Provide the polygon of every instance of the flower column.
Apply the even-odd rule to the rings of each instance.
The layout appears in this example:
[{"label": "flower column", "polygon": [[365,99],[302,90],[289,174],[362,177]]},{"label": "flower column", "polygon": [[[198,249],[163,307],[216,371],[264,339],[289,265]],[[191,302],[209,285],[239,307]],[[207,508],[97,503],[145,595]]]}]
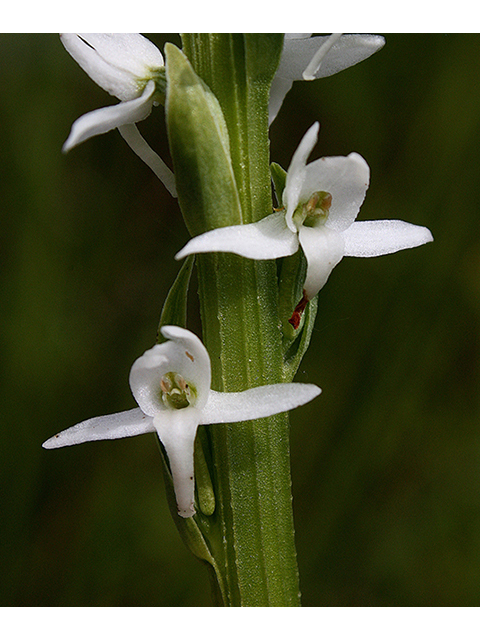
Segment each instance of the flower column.
[{"label": "flower column", "polygon": [[[255,222],[272,212],[268,138],[268,110],[269,88],[281,54],[282,37],[274,35],[200,34],[182,37],[185,55],[171,45],[166,47],[167,83],[167,123],[180,203],[189,230],[193,236],[217,227]],[[217,534],[204,534],[222,573],[224,604],[232,606],[299,606],[299,591],[292,516],[288,422],[286,413],[273,417],[232,426],[209,427],[207,432],[212,454],[213,479],[216,508],[207,525]],[[215,389],[231,392],[282,381],[283,362],[278,314],[276,265],[273,261],[250,261],[228,253],[199,256],[197,261],[204,340],[212,359],[212,384]]]}]

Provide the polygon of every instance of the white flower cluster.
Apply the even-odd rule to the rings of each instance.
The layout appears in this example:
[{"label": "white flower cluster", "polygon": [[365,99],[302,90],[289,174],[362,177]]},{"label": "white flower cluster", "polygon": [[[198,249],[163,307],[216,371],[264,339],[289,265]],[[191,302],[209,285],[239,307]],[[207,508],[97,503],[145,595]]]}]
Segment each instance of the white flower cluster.
[{"label": "white flower cluster", "polygon": [[[420,245],[434,240],[428,229],[398,220],[355,221],[369,186],[369,166],[357,152],[344,157],[321,158],[309,164],[307,160],[318,138],[319,124],[315,123],[306,133],[294,154],[288,170],[280,209],[256,223],[218,228],[191,239],[176,257],[180,259],[190,254],[210,252],[231,252],[255,260],[274,259],[295,254],[301,246],[307,262],[304,295],[289,321],[297,329],[303,309],[325,284],[331,272],[344,256],[373,257]],[[130,375],[130,386],[138,408],[125,412],[89,419],[50,438],[43,446],[49,449],[95,440],[123,438],[150,432],[157,433],[167,453],[180,516],[187,518],[194,515],[194,444],[198,425],[237,422],[266,417],[295,408],[315,398],[322,391],[313,384],[288,383],[263,386],[236,393],[224,393],[212,390],[210,357],[199,338],[186,329],[165,325],[161,330],[167,341],[148,350],[133,364]],[[64,146],[65,151],[95,135],[117,128],[136,153],[152,168],[172,194],[176,195],[174,175],[140,135],[136,123],[149,115],[162,88],[163,56],[155,45],[139,34],[61,34],[66,49],[97,84],[119,99],[120,103],[84,115],[75,122]],[[272,85],[269,117],[272,122],[294,81],[329,76],[365,59],[383,46],[383,37],[367,35],[340,35],[313,37],[309,34],[287,34],[279,67]]]}]

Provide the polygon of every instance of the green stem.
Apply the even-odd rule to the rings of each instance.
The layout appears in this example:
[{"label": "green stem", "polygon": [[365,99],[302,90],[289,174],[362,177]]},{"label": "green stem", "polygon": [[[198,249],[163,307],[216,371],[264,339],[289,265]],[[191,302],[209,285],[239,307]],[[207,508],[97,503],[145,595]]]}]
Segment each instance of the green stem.
[{"label": "green stem", "polygon": [[[282,414],[266,419],[208,428],[212,457],[216,511],[209,519],[209,531],[203,532],[222,574],[224,604],[230,606],[296,606],[300,605],[291,498],[288,415]],[[278,288],[275,262],[247,260],[234,255],[220,253],[199,256],[197,261],[204,340],[212,359],[213,376],[212,388],[223,391],[238,391],[261,385],[281,382],[283,373],[282,337],[278,313]],[[244,224],[260,219],[272,212],[267,115],[269,87],[281,50],[281,38],[269,35],[215,34],[183,35],[184,51],[197,73],[216,95],[224,114],[228,129],[232,162]]]}]

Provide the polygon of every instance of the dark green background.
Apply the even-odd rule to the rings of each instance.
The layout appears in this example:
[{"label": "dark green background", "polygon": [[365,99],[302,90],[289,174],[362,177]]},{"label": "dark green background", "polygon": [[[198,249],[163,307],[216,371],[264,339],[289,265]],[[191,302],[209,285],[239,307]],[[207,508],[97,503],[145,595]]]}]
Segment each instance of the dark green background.
[{"label": "dark green background", "polygon": [[[320,384],[322,397],[292,413],[292,472],[299,562],[304,606],[471,606],[480,604],[480,447],[479,400],[480,238],[479,234],[480,36],[476,35],[387,35],[387,45],[371,59],[336,76],[311,83],[296,83],[271,129],[272,158],[286,167],[305,130],[317,119],[322,123],[319,143],[312,157],[360,152],[371,166],[371,184],[360,219],[398,218],[430,227],[436,243],[372,260],[347,258],[336,268],[322,292],[312,345],[295,379]],[[56,34],[0,35],[0,349],[1,490],[0,606],[209,606],[209,586],[205,570],[182,545],[167,510],[158,449],[153,435],[51,451],[41,449],[42,440],[83,419],[134,407],[127,380],[131,364],[154,340],[161,305],[179,266],[172,258],[188,238],[176,203],[115,131],[91,140],[64,157],[60,151],[73,121],[85,112],[115,102],[85,75],[63,49]],[[140,127],[150,144],[168,159],[162,106]],[[167,36],[148,35],[161,47]]]}]

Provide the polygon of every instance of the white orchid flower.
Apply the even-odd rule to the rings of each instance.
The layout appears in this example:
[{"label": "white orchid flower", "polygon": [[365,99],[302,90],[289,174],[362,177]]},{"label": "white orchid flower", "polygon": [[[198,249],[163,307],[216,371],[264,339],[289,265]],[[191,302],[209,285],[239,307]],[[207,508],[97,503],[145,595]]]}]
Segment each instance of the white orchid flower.
[{"label": "white orchid flower", "polygon": [[313,384],[287,383],[262,386],[235,393],[218,392],[211,390],[211,367],[208,352],[198,337],[188,330],[174,326],[163,326],[160,332],[170,341],[154,346],[134,362],[130,374],[130,386],[139,408],[119,413],[89,419],[59,433],[43,443],[43,448],[50,449],[73,445],[89,441],[123,438],[156,431],[167,453],[173,480],[179,515],[185,518],[194,516],[194,443],[198,425],[205,424],[231,423],[266,417],[295,408],[308,402],[320,394],[321,390]]},{"label": "white orchid flower", "polygon": [[310,33],[300,34],[285,34],[284,44],[280,62],[271,87],[269,109],[269,124],[274,120],[281,106],[286,95],[296,80],[312,80],[333,75],[364,60],[384,46],[385,40],[382,36],[374,35],[348,34],[333,34],[329,36],[320,36],[312,37]]},{"label": "white orchid flower", "polygon": [[92,137],[118,128],[121,134],[132,149],[152,170],[164,184],[171,194],[176,197],[175,179],[172,172],[144,140],[135,124],[147,117],[158,99],[158,87],[162,82],[162,75],[164,71],[164,60],[162,54],[153,43],[138,33],[64,33],[59,35],[65,48],[86,73],[101,87],[121,101],[119,104],[105,107],[86,114],[74,122],[70,134],[63,147],[64,153]]},{"label": "white orchid flower", "polygon": [[191,239],[175,257],[179,260],[192,253],[229,252],[251,259],[274,259],[294,254],[301,245],[307,262],[307,268],[303,299],[297,307],[290,321],[294,327],[298,328],[301,313],[307,304],[325,284],[331,272],[344,256],[363,257],[374,257],[421,245],[433,240],[431,232],[426,228],[397,220],[355,221],[366,194],[369,183],[369,166],[359,154],[353,153],[346,157],[333,157],[321,158],[307,165],[307,160],[317,140],[319,127],[318,121],[308,130],[294,154],[287,173],[283,199],[283,208],[256,223],[218,228]]}]

